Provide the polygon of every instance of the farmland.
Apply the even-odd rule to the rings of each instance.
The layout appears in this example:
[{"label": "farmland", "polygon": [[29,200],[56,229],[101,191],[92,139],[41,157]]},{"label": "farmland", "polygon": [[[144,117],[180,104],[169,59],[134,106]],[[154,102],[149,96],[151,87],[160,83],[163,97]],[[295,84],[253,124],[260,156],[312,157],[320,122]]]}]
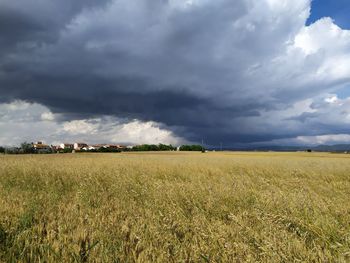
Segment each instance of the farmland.
[{"label": "farmland", "polygon": [[170,152],[166,153],[73,154],[0,156],[0,262],[248,262],[350,262],[350,156],[345,154],[307,153],[187,153]]}]

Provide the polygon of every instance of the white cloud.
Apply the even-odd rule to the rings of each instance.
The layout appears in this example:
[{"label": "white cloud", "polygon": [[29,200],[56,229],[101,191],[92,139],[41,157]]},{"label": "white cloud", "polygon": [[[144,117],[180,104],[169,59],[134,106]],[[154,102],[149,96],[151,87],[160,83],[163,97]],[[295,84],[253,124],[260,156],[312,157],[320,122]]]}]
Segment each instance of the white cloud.
[{"label": "white cloud", "polygon": [[307,27],[302,28],[298,35],[296,36],[295,41],[295,46],[300,48],[308,55],[322,50],[323,52],[335,54],[342,52],[349,47],[350,37],[350,33],[348,30],[344,30],[337,26],[331,18],[327,17],[319,20]]},{"label": "white cloud", "polygon": [[312,145],[329,144],[337,144],[350,143],[350,134],[328,134],[330,135],[310,136],[300,136],[296,138],[296,142],[297,141],[302,144]]},{"label": "white cloud", "polygon": [[73,135],[88,134],[95,135],[98,131],[98,124],[96,123],[91,123],[91,121],[99,121],[95,119],[96,120],[75,120],[63,123],[63,130]]},{"label": "white cloud", "polygon": [[99,118],[62,121],[55,120],[55,115],[44,106],[37,104],[32,104],[21,101],[14,102],[5,104],[0,104],[0,128],[1,132],[0,141],[0,145],[10,146],[17,145],[24,141],[32,142],[35,141],[43,141],[50,144],[56,144],[64,142],[71,142],[84,141],[88,143],[128,143],[132,144],[151,143],[157,144],[160,143],[171,143],[175,145],[180,144],[185,141],[183,139],[175,136],[172,132],[160,127],[160,125],[154,122],[143,122],[135,120],[125,123],[120,121],[117,117],[103,116]]},{"label": "white cloud", "polygon": [[172,132],[167,130],[161,129],[157,123],[151,122],[142,122],[136,120],[122,125],[119,130],[119,126],[112,137],[113,141],[116,142],[122,138],[124,141],[128,141],[133,142],[139,144],[146,143],[154,143],[158,144],[159,143],[166,142],[170,144],[177,145],[184,141],[183,139],[176,137]]},{"label": "white cloud", "polygon": [[44,121],[53,121],[55,118],[54,114],[51,112],[45,112],[41,114],[41,119]]},{"label": "white cloud", "polygon": [[26,110],[30,107],[30,103],[25,102],[17,100],[10,103],[6,103],[2,104],[2,110],[7,111],[22,111]]}]

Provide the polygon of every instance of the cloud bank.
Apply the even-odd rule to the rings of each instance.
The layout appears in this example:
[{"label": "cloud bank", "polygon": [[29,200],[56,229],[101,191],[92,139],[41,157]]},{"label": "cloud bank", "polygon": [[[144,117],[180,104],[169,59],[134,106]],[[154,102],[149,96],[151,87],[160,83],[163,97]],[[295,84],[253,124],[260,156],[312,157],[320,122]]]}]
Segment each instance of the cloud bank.
[{"label": "cloud bank", "polygon": [[[47,108],[47,113],[42,113],[43,122],[52,122],[55,115],[60,116],[56,121],[68,134],[77,126],[87,134],[94,134],[95,138],[111,139],[99,129],[94,129],[94,120],[99,119],[116,129],[112,131],[132,140],[130,131],[121,129],[118,123],[145,125],[151,123],[167,134],[163,139],[157,135],[149,139],[146,133],[137,140],[172,140],[168,136],[194,142],[204,139],[207,144],[216,145],[223,142],[227,145],[285,140],[293,142],[297,138],[313,138],[319,136],[349,134],[349,98],[341,98],[341,91],[348,87],[350,82],[350,31],[339,28],[329,17],[319,20],[309,26],[305,26],[311,6],[310,0],[264,0],[260,1],[240,0],[235,1],[223,0],[214,1],[202,0],[147,0],[73,1],[15,1],[5,0],[0,3],[0,101],[3,105],[20,100]],[[52,141],[62,137],[53,135]]]},{"label": "cloud bank", "polygon": [[54,114],[46,107],[39,104],[26,103],[22,101],[15,101],[11,103],[4,103],[0,105],[0,128],[1,132],[0,145],[9,146],[14,146],[19,143],[24,141],[31,142],[35,139],[41,141],[53,144],[58,144],[64,142],[71,142],[106,143],[122,143],[126,145],[149,143],[165,143],[177,145],[186,141],[182,138],[178,137],[158,124],[153,122],[141,122],[137,120],[126,121],[118,118],[109,116],[100,116],[96,118],[73,120],[68,120],[64,121],[61,114]]}]

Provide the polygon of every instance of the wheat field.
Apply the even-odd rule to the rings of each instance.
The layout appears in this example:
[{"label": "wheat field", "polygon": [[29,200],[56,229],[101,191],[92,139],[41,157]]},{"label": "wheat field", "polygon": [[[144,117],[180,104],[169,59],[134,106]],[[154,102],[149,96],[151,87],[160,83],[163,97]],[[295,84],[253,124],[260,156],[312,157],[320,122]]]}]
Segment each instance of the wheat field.
[{"label": "wheat field", "polygon": [[0,156],[0,262],[350,262],[350,156],[340,154],[306,153],[186,153],[171,152],[163,153],[77,154]]}]

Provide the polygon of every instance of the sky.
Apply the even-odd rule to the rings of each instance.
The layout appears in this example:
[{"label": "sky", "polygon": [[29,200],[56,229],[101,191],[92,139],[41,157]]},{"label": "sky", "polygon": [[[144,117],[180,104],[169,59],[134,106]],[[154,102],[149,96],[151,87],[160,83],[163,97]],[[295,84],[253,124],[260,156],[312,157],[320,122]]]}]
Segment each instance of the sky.
[{"label": "sky", "polygon": [[349,17],[350,11],[350,4],[348,0],[313,0],[311,13],[309,18],[307,21],[307,25],[311,24],[324,17],[331,17],[337,25],[344,29],[350,29],[350,21]]},{"label": "sky", "polygon": [[51,144],[80,141],[88,142],[136,144],[145,143],[170,143],[175,144],[204,142],[209,146],[223,145],[229,147],[255,144],[302,145],[350,143],[350,21],[347,17],[350,5],[346,0],[261,0],[257,1],[247,0],[75,0],[1,0],[0,5],[0,145],[14,145],[24,141],[40,140]]}]

